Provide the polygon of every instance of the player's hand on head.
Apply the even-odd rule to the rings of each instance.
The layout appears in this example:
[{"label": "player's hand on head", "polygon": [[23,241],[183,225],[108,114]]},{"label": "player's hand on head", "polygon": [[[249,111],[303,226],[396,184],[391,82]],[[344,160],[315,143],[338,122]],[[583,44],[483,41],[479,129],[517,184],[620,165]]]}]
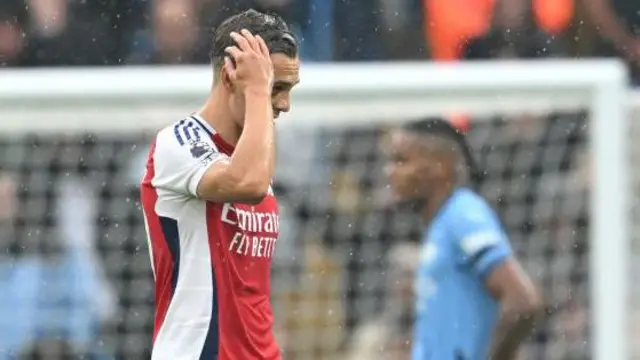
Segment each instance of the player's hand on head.
[{"label": "player's hand on head", "polygon": [[[273,67],[267,45],[259,35],[255,36],[244,28],[240,33],[232,32],[230,36],[234,39],[237,45],[226,48],[225,50],[228,55],[225,59],[225,68],[232,82],[244,92],[248,89],[253,90],[270,92],[272,87],[274,76]],[[232,57],[236,65],[231,61]]]}]

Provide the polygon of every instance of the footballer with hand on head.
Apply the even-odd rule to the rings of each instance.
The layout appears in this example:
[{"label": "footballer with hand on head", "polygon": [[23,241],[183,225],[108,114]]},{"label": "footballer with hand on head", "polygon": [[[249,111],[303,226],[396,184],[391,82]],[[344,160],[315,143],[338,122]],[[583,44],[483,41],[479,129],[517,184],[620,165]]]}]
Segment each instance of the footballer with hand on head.
[{"label": "footballer with hand on head", "polygon": [[202,359],[217,360],[279,360],[281,355],[273,333],[273,315],[270,302],[270,275],[271,261],[279,231],[278,206],[271,186],[275,164],[274,118],[290,109],[290,91],[299,81],[298,45],[286,23],[279,17],[250,10],[228,18],[215,31],[211,53],[215,81],[204,106],[197,112],[159,131],[152,144],[141,189],[141,198],[155,283],[156,305],[152,360]]}]

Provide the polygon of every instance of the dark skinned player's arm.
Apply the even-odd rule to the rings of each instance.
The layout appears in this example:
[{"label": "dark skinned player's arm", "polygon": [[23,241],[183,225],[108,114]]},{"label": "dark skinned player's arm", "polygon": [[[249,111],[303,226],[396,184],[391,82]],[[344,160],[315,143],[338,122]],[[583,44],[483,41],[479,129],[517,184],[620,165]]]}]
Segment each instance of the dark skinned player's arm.
[{"label": "dark skinned player's arm", "polygon": [[531,333],[539,316],[543,313],[543,306],[541,298],[534,285],[515,259],[511,257],[495,268],[488,276],[486,280],[486,286],[489,291],[500,304],[500,317],[494,334],[490,352],[489,360],[514,360],[520,345]]},{"label": "dark skinned player's arm", "polygon": [[245,92],[245,122],[243,130],[233,154],[227,162],[215,162],[207,170],[197,186],[197,194],[199,198],[216,202],[238,202],[252,204],[256,204],[262,201],[267,194],[274,173],[275,163],[274,125],[270,91],[248,88]]}]

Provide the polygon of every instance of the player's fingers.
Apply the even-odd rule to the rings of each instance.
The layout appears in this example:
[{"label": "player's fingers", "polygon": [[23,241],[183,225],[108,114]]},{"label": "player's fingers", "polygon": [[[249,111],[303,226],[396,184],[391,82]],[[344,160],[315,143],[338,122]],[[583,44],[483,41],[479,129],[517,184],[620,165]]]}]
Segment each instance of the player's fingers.
[{"label": "player's fingers", "polygon": [[231,60],[228,56],[225,56],[224,61],[224,66],[226,70],[226,71],[231,79],[231,80],[235,80],[236,76],[236,70]]},{"label": "player's fingers", "polygon": [[257,36],[255,37],[258,44],[261,52],[264,56],[269,57],[270,55],[270,53],[267,45],[263,38],[259,35],[255,35]]},{"label": "player's fingers", "polygon": [[230,35],[236,43],[238,48],[243,51],[250,51],[252,48],[248,41],[244,36],[240,34],[232,31]]},{"label": "player's fingers", "polygon": [[242,52],[239,48],[235,46],[233,46],[225,48],[225,52],[232,57],[236,61],[236,65],[237,64],[242,54]]},{"label": "player's fingers", "polygon": [[251,34],[251,32],[246,29],[241,29],[241,33],[247,40],[249,44],[254,51],[259,52],[260,48],[257,41],[253,34]]}]

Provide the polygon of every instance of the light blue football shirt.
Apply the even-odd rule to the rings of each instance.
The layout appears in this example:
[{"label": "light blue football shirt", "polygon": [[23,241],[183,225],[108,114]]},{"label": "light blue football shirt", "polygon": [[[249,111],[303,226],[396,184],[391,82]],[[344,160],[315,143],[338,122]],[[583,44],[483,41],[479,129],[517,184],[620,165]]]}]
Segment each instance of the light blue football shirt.
[{"label": "light blue football shirt", "polygon": [[469,188],[458,188],[441,208],[423,235],[421,260],[416,276],[417,311],[412,356],[414,360],[483,360],[487,358],[492,337],[499,315],[499,305],[487,291],[485,285],[486,277],[512,253],[508,240],[497,215],[482,197]]}]

